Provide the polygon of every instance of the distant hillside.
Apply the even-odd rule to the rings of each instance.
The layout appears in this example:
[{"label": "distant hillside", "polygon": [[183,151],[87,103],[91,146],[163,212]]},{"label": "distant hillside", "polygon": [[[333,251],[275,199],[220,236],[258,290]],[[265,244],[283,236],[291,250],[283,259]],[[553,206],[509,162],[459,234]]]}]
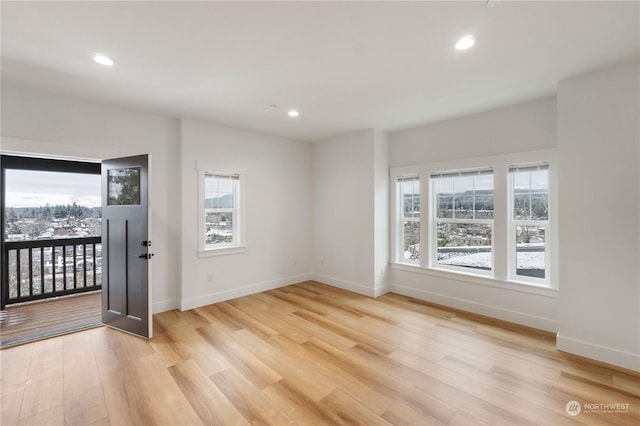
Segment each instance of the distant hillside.
[{"label": "distant hillside", "polygon": [[205,198],[205,208],[233,208],[233,194],[229,194],[221,197],[213,198]]}]

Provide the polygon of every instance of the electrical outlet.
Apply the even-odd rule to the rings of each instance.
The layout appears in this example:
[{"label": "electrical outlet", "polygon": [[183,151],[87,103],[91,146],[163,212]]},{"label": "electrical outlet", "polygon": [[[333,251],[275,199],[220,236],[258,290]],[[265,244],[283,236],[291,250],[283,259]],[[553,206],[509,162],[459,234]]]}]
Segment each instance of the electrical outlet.
[{"label": "electrical outlet", "polygon": [[213,276],[212,274],[208,274],[207,276],[207,280],[209,283],[213,282]]}]

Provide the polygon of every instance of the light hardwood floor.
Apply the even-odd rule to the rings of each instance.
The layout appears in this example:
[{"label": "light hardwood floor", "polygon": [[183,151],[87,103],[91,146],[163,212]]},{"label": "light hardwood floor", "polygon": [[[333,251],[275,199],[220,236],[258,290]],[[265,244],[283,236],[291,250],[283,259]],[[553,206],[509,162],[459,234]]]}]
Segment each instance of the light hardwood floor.
[{"label": "light hardwood floor", "polygon": [[[26,424],[163,425],[227,424],[316,425],[328,424],[465,425],[561,425],[565,424],[640,425],[640,378],[636,374],[587,362],[556,351],[553,335],[447,309],[393,294],[372,299],[313,282],[307,282],[184,312],[170,311],[154,316],[155,336],[150,342],[104,327],[93,329],[12,348],[1,350],[2,425]],[[564,409],[572,399],[582,404],[628,403],[627,412],[609,413],[599,405],[572,417]]]}]

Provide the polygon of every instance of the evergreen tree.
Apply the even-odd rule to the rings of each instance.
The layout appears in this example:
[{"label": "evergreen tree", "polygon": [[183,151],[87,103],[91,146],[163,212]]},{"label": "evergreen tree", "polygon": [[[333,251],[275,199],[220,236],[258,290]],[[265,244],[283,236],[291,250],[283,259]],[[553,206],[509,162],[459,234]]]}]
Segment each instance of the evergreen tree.
[{"label": "evergreen tree", "polygon": [[19,219],[16,213],[14,208],[9,208],[6,215],[7,219],[6,218],[7,226],[7,234],[22,234],[22,231],[20,227],[17,223]]}]

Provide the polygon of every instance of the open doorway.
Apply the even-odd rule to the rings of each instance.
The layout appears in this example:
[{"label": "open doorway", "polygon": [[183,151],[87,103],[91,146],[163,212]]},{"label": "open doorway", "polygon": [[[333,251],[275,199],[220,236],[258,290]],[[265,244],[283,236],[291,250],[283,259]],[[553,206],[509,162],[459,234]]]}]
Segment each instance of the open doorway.
[{"label": "open doorway", "polygon": [[2,347],[101,324],[102,251],[101,236],[101,164],[95,163],[2,155],[1,161],[2,181],[1,185],[2,199],[0,210],[2,226],[2,255],[0,331]]}]

